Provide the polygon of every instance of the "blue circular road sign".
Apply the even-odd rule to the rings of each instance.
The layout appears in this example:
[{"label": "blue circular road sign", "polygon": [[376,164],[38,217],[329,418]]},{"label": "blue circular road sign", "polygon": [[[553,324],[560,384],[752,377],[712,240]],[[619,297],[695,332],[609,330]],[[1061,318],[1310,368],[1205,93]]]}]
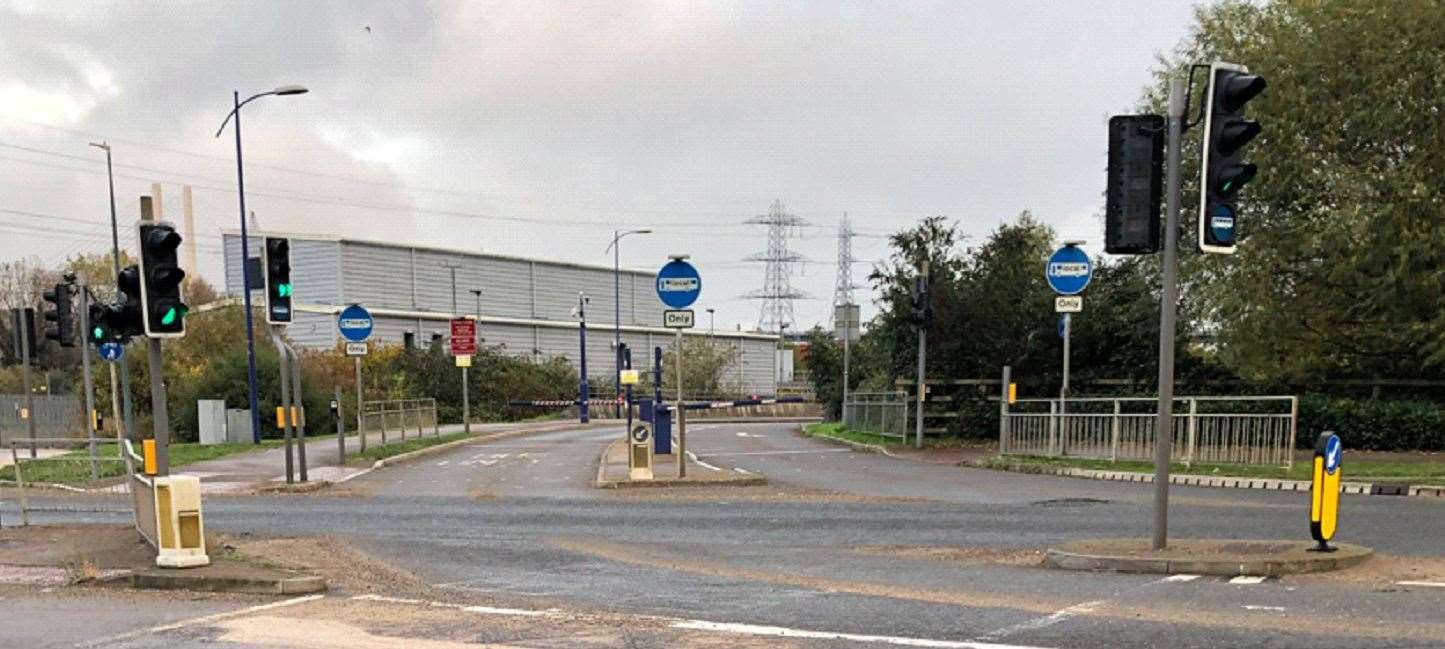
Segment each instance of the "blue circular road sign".
[{"label": "blue circular road sign", "polygon": [[1211,233],[1218,245],[1233,245],[1236,237],[1236,222],[1234,209],[1227,205],[1215,205],[1209,216],[1209,225]]},{"label": "blue circular road sign", "polygon": [[1060,295],[1076,295],[1082,292],[1090,282],[1092,274],[1092,263],[1086,252],[1077,246],[1067,245],[1054,252],[1046,264],[1046,279],[1051,288]]},{"label": "blue circular road sign", "polygon": [[1342,459],[1342,445],[1338,436],[1331,436],[1327,442],[1324,456],[1325,464],[1324,468],[1327,473],[1333,475],[1339,467]]},{"label": "blue circular road sign", "polygon": [[374,323],[371,314],[363,307],[357,304],[352,304],[344,309],[338,316],[338,328],[343,338],[350,342],[364,342],[369,338],[373,330]]},{"label": "blue circular road sign", "polygon": [[124,348],[122,344],[114,342],[107,342],[99,346],[98,351],[98,355],[104,360],[112,362],[119,360],[123,356]]},{"label": "blue circular road sign", "polygon": [[701,280],[697,269],[685,260],[674,259],[660,269],[656,277],[656,289],[661,302],[674,309],[683,309],[693,304],[700,295],[701,287]]}]

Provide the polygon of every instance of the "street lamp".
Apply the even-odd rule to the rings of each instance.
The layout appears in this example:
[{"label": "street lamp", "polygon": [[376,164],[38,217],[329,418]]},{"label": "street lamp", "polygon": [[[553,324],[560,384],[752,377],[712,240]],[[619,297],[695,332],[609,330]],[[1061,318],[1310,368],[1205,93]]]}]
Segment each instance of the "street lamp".
[{"label": "street lamp", "polygon": [[[123,354],[117,361],[109,364],[112,394],[112,411],[117,423],[117,430],[124,429],[126,437],[134,439],[133,426],[133,410],[129,385],[128,361]],[[90,146],[106,151],[112,240],[112,255],[114,279],[117,283],[121,269],[117,219],[111,146],[106,141],[89,143]],[[124,408],[124,419],[122,419],[122,404]]]},{"label": "street lamp", "polygon": [[253,442],[259,444],[261,437],[260,415],[259,411],[250,279],[248,271],[249,250],[245,203],[240,112],[241,107],[258,98],[271,95],[282,96],[305,94],[309,89],[298,85],[284,85],[272,90],[254,95],[243,101],[239,99],[239,91],[233,91],[233,110],[228,114],[218,130],[215,137],[219,138],[227,124],[234,118],[235,125],[233,129],[235,133],[241,242],[240,256],[248,356],[248,392]]},{"label": "street lamp", "polygon": [[[620,305],[620,247],[619,242],[623,237],[633,234],[649,234],[654,232],[648,228],[625,231],[614,231],[614,237],[608,248],[614,253],[614,384],[620,391],[621,381]],[[614,410],[616,417],[621,418],[621,404],[617,403]]]}]

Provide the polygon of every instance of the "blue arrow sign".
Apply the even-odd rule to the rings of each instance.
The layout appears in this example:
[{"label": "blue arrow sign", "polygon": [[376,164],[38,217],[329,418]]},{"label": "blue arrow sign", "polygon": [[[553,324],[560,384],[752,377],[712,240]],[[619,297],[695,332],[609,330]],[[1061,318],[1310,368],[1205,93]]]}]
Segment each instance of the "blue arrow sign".
[{"label": "blue arrow sign", "polygon": [[1074,245],[1066,245],[1053,253],[1046,265],[1046,279],[1051,288],[1060,295],[1076,295],[1082,292],[1090,282],[1092,274],[1092,263],[1085,251]]},{"label": "blue arrow sign", "polygon": [[1342,459],[1342,445],[1338,436],[1331,436],[1327,442],[1324,456],[1325,464],[1324,468],[1327,473],[1333,475],[1339,467]]},{"label": "blue arrow sign", "polygon": [[104,360],[112,362],[118,361],[123,356],[124,350],[124,346],[119,343],[111,342],[101,344],[97,351],[98,355]]},{"label": "blue arrow sign", "polygon": [[674,259],[660,269],[656,277],[656,289],[660,300],[669,307],[675,309],[684,309],[693,304],[700,295],[701,287],[701,280],[697,269],[685,260]]},{"label": "blue arrow sign", "polygon": [[371,314],[363,307],[357,304],[352,304],[344,309],[338,316],[338,328],[343,338],[350,342],[364,342],[369,338],[373,330],[374,324]]}]

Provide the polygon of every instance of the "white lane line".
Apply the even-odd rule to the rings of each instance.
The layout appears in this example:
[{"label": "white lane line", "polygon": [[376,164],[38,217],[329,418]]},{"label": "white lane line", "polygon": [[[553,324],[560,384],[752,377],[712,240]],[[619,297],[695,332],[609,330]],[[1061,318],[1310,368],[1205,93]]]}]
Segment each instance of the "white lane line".
[{"label": "white lane line", "polygon": [[723,469],[707,463],[700,460],[696,454],[688,450],[687,454],[688,458],[698,465],[713,471],[723,471]]},{"label": "white lane line", "polygon": [[1199,575],[1183,574],[1176,574],[1165,578],[1161,581],[1168,582],[1188,582],[1193,581],[1199,578]]},{"label": "white lane line", "polygon": [[1415,581],[1397,581],[1395,585],[1433,588],[1445,588],[1445,582]]},{"label": "white lane line", "polygon": [[1248,605],[1243,605],[1243,608],[1247,610],[1258,611],[1285,612],[1287,608],[1278,606]]},{"label": "white lane line", "polygon": [[752,473],[745,469],[738,467],[734,467],[734,472],[744,475],[751,475]]},{"label": "white lane line", "polygon": [[796,450],[757,451],[751,452],[717,452],[703,451],[710,456],[752,456],[775,455],[802,454],[845,453],[853,452],[851,448],[837,448],[835,449]]},{"label": "white lane line", "polygon": [[100,647],[135,638],[209,623],[230,618],[304,603],[324,598],[325,594],[315,594],[224,612],[203,616],[133,631],[76,645],[78,647]]},{"label": "white lane line", "polygon": [[1022,632],[1041,629],[1067,620],[1076,616],[1089,613],[1105,605],[1110,604],[1110,600],[1094,600],[1070,606],[1049,615],[999,629],[981,637],[982,640],[994,640]]},{"label": "white lane line", "polygon": [[1229,580],[1229,584],[1242,585],[1255,585],[1260,584],[1267,580],[1269,577],[1261,576],[1248,576],[1240,575]]},{"label": "white lane line", "polygon": [[[407,598],[398,598],[369,594],[352,596],[351,600],[415,605],[459,610],[467,612],[489,615],[527,617],[543,617],[557,613],[558,609],[537,610],[493,607],[485,606],[473,606]],[[442,584],[438,586],[448,586],[448,584]]]},{"label": "white lane line", "polygon": [[669,625],[676,629],[707,631],[745,635],[834,640],[846,640],[852,642],[946,649],[1044,649],[1039,647],[1028,647],[1020,645],[1009,645],[971,641],[953,641],[918,638],[815,631],[783,627],[702,621],[703,620],[683,620]]}]

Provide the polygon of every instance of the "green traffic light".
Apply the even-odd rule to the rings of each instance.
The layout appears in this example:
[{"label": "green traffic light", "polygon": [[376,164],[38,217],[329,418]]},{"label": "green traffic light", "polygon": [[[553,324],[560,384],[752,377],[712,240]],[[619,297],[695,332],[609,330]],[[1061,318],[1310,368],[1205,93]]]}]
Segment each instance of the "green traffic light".
[{"label": "green traffic light", "polygon": [[102,327],[94,327],[92,330],[92,334],[94,339],[99,340],[103,339],[104,335],[104,331]]},{"label": "green traffic light", "polygon": [[179,316],[178,310],[174,308],[168,308],[161,320],[161,324],[168,326],[173,324],[178,320]]},{"label": "green traffic light", "polygon": [[288,283],[282,283],[277,285],[277,293],[279,297],[290,297],[292,293],[292,286]]}]

